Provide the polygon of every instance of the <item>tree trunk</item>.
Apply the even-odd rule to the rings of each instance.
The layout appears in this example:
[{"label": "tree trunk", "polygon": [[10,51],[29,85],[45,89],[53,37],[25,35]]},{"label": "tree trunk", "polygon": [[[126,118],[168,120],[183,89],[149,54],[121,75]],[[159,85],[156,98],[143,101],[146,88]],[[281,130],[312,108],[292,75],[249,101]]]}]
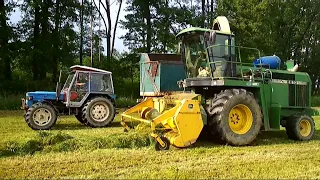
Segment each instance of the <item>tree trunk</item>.
[{"label": "tree trunk", "polygon": [[[108,27],[104,17],[103,16],[103,15],[100,10],[98,12],[101,17],[101,19],[102,19],[106,29],[108,29]],[[97,3],[96,5],[95,1],[93,1],[95,8],[98,9],[101,9],[99,8],[98,8]],[[106,8],[102,3],[103,8],[106,10]],[[102,1],[99,1],[99,6],[101,2]]]},{"label": "tree trunk", "polygon": [[116,19],[115,24],[114,30],[113,33],[113,39],[112,44],[111,55],[113,55],[114,49],[114,47],[116,35],[117,26],[120,13],[122,5],[123,0],[120,0],[120,2],[118,10]]},{"label": "tree trunk", "polygon": [[6,20],[6,14],[4,0],[0,0],[0,22],[1,26],[0,33],[0,58],[3,62],[4,63],[4,67],[3,72],[4,72],[4,76],[7,80],[11,80],[12,78],[11,61],[9,56],[8,39],[9,33]]},{"label": "tree trunk", "polygon": [[55,19],[55,28],[53,32],[54,41],[53,42],[53,71],[52,82],[56,82],[57,81],[58,67],[59,62],[59,58],[58,54],[60,54],[59,51],[60,37],[59,33],[60,25],[60,0],[56,0],[56,5],[54,21]]},{"label": "tree trunk", "polygon": [[205,0],[202,0],[202,26],[204,29],[205,25],[205,18],[206,20],[205,15]]},{"label": "tree trunk", "polygon": [[150,1],[146,2],[148,3],[144,2],[147,4],[146,7],[145,12],[146,16],[145,16],[147,23],[147,53],[150,53],[151,51],[151,39],[152,33],[151,20],[150,5]]},{"label": "tree trunk", "polygon": [[83,63],[83,17],[84,11],[83,13],[84,9],[83,11],[84,4],[83,6],[84,0],[81,0],[80,13],[80,46],[79,55],[80,65],[84,64]]},{"label": "tree trunk", "polygon": [[[168,8],[168,1],[165,1],[165,12],[164,10],[165,14],[165,33],[169,33],[169,28],[170,24],[169,19],[169,15],[167,11],[166,11]],[[167,53],[167,38],[164,38],[163,47],[163,53]]]},{"label": "tree trunk", "polygon": [[111,60],[111,22],[110,7],[110,1],[108,0],[106,0],[106,4],[107,8],[106,6],[107,14],[108,27],[107,34],[107,57],[109,63]]},{"label": "tree trunk", "polygon": [[90,45],[91,45],[90,49],[91,59],[90,57],[91,61],[90,61],[91,63],[91,67],[93,67],[93,62],[94,64],[93,59],[93,7],[91,3],[90,6],[90,12],[91,10],[90,15]]},{"label": "tree trunk", "polygon": [[39,29],[40,21],[40,8],[38,3],[36,3],[35,10],[35,17],[33,31],[34,31],[33,44],[34,49],[33,50],[32,68],[33,70],[33,80],[38,80],[39,76],[39,58],[38,54],[39,55],[38,51],[39,47],[39,43],[40,27]]},{"label": "tree trunk", "polygon": [[42,29],[41,34],[41,45],[39,48],[41,51],[39,66],[40,67],[39,72],[39,80],[42,80],[46,78],[47,67],[48,65],[50,66],[51,61],[47,61],[50,59],[50,53],[51,47],[50,49],[52,43],[49,39],[49,12],[50,0],[44,0],[42,6],[41,5],[42,13],[41,11],[42,16],[41,21],[41,25]]},{"label": "tree trunk", "polygon": [[210,9],[211,7],[210,13],[211,11],[210,16],[210,25],[211,27],[213,23],[213,19],[214,5],[214,0],[211,0],[211,2]]}]

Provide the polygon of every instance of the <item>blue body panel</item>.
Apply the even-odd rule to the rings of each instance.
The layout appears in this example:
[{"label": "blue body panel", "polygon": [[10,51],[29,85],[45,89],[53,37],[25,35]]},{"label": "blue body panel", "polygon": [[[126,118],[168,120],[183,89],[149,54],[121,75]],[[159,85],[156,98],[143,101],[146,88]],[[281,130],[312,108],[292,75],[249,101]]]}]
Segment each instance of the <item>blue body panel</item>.
[{"label": "blue body panel", "polygon": [[[51,100],[56,100],[56,92],[42,91],[37,91],[33,92],[30,92],[26,93],[26,105],[27,107],[31,107],[34,103],[46,101]],[[64,92],[61,92],[59,99],[60,101],[64,101]],[[114,94],[107,94],[114,100],[116,99],[116,95]],[[33,96],[32,100],[29,100],[29,97]]]},{"label": "blue body panel", "polygon": [[[37,91],[33,92],[30,92],[26,93],[26,105],[29,107],[33,106],[31,105],[37,102],[43,102],[45,100],[56,100],[56,92],[42,91]],[[63,101],[64,95],[64,94],[62,91],[59,97],[59,100]],[[29,97],[33,96],[32,100],[29,100]]]}]

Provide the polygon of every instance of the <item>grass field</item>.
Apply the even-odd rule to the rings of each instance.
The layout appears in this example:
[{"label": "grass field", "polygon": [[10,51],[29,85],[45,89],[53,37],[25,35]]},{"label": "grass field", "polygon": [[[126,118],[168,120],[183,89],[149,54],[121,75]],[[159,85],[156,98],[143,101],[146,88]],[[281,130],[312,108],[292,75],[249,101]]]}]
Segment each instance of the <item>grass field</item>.
[{"label": "grass field", "polygon": [[295,178],[320,178],[320,118],[315,118],[317,132],[313,140],[308,142],[294,142],[286,137],[285,131],[271,132],[264,132],[260,134],[256,143],[252,146],[244,147],[221,146],[205,140],[199,140],[194,146],[183,149],[170,148],[170,150],[158,152],[154,150],[153,142],[147,134],[135,132],[124,133],[119,123],[119,115],[110,127],[98,129],[89,128],[81,124],[71,116],[60,118],[52,131],[32,131],[23,120],[22,111],[0,111],[0,179],[13,178],[55,178],[76,179],[83,178],[88,179],[93,178],[126,179],[130,178],[135,179],[146,178],[150,179],[183,178],[193,179],[197,178],[253,178],[258,179]]}]

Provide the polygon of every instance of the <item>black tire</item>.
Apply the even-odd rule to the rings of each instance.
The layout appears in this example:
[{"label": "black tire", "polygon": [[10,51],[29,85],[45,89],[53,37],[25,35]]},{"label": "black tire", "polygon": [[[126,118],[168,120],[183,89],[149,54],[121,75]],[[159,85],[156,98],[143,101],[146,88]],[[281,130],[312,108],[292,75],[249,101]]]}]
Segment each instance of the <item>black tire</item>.
[{"label": "black tire", "polygon": [[82,114],[80,113],[79,113],[75,115],[76,119],[82,124],[85,124],[82,118]]},{"label": "black tire", "polygon": [[156,141],[155,148],[156,151],[167,150],[168,150],[170,146],[170,142],[167,138],[163,137],[160,137],[163,142],[164,142],[165,146],[163,148],[158,141]]},{"label": "black tire", "polygon": [[[206,110],[208,114],[208,129],[210,132],[212,139],[213,139],[222,144],[228,144],[236,146],[249,145],[255,140],[261,129],[262,125],[262,114],[261,109],[254,96],[252,93],[244,89],[228,89],[222,91],[213,98],[211,100],[210,104]],[[229,114],[235,106],[245,107],[249,114],[252,119],[252,123],[246,124],[246,131],[242,133],[238,133],[232,130],[229,123]],[[238,121],[233,121],[234,124],[238,124]],[[239,121],[239,117],[236,113],[237,118]]]},{"label": "black tire", "polygon": [[[95,97],[87,101],[87,102],[82,109],[82,118],[84,122],[86,125],[94,128],[99,127],[105,127],[109,125],[114,119],[115,115],[115,108],[112,103],[108,98],[102,97]],[[103,116],[100,122],[98,118],[103,115],[105,110],[106,112],[106,113],[104,117]],[[99,111],[96,115],[94,111],[92,111],[96,108],[98,108],[101,110],[96,110]],[[103,110],[100,108],[106,108]],[[99,105],[101,106],[97,107],[95,107]]]},{"label": "black tire", "polygon": [[[286,119],[286,133],[289,139],[300,141],[304,141],[311,140],[314,135],[315,131],[315,124],[313,118],[307,115],[303,114],[296,114],[298,115],[294,115]],[[307,130],[305,126],[307,123],[308,125]],[[301,129],[301,126],[304,126],[305,128]]]},{"label": "black tire", "polygon": [[[29,127],[33,129],[34,130],[48,130],[52,128],[55,124],[57,120],[57,113],[53,107],[51,105],[43,103],[35,103],[37,104],[33,104],[27,111],[25,116],[25,120]],[[46,117],[47,114],[50,117]],[[45,121],[46,122],[41,122],[41,121]]]}]

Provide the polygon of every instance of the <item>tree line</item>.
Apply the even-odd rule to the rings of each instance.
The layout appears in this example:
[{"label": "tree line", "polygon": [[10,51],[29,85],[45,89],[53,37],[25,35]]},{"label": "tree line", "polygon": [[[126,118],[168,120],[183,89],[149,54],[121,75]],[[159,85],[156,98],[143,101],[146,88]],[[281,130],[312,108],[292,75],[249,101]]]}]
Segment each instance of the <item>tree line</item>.
[{"label": "tree line", "polygon": [[[57,79],[59,70],[66,69],[75,64],[82,64],[107,69],[114,72],[115,82],[120,86],[127,80],[132,83],[139,81],[139,60],[138,53],[144,52],[151,53],[177,53],[177,41],[174,36],[183,29],[191,26],[211,28],[214,18],[221,15],[227,17],[230,23],[231,29],[235,35],[237,45],[258,48],[265,55],[277,55],[284,61],[292,59],[301,65],[300,70],[308,72],[314,81],[320,73],[316,65],[319,61],[320,47],[320,1],[316,0],[193,0],[118,0],[111,1],[71,0],[23,0],[19,1],[7,0],[0,0],[0,89],[4,90],[10,87],[24,91],[26,86],[32,89],[48,87],[52,86]],[[114,47],[114,42],[118,26],[127,31],[121,38],[130,52],[119,53]],[[9,23],[9,17],[17,9],[22,12],[23,18],[16,24]],[[111,16],[110,7],[114,3],[118,6],[117,16]],[[122,6],[126,14],[124,20],[117,20]],[[121,73],[130,68],[130,73]],[[102,40],[106,40],[104,45]]]}]

